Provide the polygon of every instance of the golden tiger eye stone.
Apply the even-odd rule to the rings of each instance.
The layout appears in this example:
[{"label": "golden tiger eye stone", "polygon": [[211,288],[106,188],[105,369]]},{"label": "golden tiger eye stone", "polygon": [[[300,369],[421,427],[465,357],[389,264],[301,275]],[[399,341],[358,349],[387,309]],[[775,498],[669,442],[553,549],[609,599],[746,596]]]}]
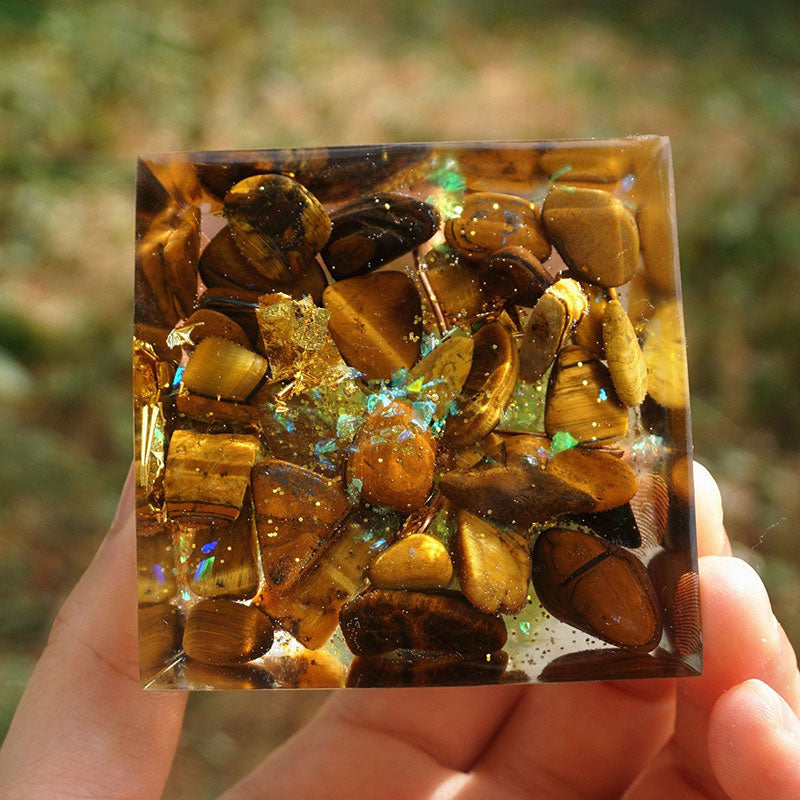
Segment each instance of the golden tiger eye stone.
[{"label": "golden tiger eye stone", "polygon": [[378,588],[394,588],[414,590],[425,590],[445,588],[451,582],[453,574],[453,566],[446,548],[439,540],[422,533],[415,533],[407,536],[397,542],[375,559],[370,567],[369,576],[371,584]]},{"label": "golden tiger eye stone", "polygon": [[542,211],[542,223],[568,266],[587,280],[608,287],[620,286],[632,278],[638,265],[639,251],[639,235],[634,217],[617,197],[603,190],[554,185],[545,200]]},{"label": "golden tiger eye stone", "polygon": [[367,417],[353,444],[353,451],[348,461],[346,472],[347,488],[368,502],[402,511],[412,511],[424,504],[433,484],[436,445],[434,439],[417,417],[412,406],[406,402],[396,401]]},{"label": "golden tiger eye stone", "polygon": [[477,192],[465,198],[460,216],[445,223],[444,232],[448,244],[468,259],[480,260],[505,247],[524,247],[541,261],[546,260],[550,253],[551,245],[543,234],[535,204],[521,197],[494,192]]},{"label": "golden tiger eye stone", "polygon": [[421,305],[419,296],[411,280],[399,272],[380,272],[336,282],[327,288],[323,295],[323,303],[330,313],[329,329],[332,337],[346,361],[364,375],[367,380],[390,378],[397,370],[410,368],[419,357],[421,333]]},{"label": "golden tiger eye stone", "polygon": [[252,481],[256,528],[261,552],[264,577],[270,591],[279,592],[289,589],[329,541],[350,508],[342,486],[341,478],[331,479],[291,463],[277,460],[267,460],[254,465]]}]

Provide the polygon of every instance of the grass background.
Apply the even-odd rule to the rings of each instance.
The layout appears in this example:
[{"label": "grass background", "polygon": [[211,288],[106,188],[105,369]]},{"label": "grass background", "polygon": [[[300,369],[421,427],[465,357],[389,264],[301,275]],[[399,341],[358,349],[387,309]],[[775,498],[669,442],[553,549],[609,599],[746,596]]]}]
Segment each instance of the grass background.
[{"label": "grass background", "polygon": [[[776,611],[796,645],[800,645],[800,579],[796,540],[800,519],[800,80],[800,7],[794,2],[562,2],[414,0],[390,3],[348,0],[335,4],[225,0],[109,2],[43,2],[0,0],[0,402],[5,417],[0,436],[0,730],[5,731],[58,605],[92,555],[110,520],[131,455],[129,342],[132,296],[134,163],[138,152],[427,140],[524,139],[658,133],[672,137],[688,334],[696,456],[714,471],[723,489],[727,526],[737,552],[756,566],[769,586]],[[194,696],[167,798],[211,798],[312,714],[323,693]]]}]

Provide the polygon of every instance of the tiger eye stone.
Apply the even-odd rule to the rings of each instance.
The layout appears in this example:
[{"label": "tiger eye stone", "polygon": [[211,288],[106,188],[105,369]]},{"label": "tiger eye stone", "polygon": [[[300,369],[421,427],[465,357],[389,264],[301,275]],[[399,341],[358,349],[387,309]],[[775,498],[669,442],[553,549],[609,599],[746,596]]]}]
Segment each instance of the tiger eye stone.
[{"label": "tiger eye stone", "polygon": [[336,278],[346,278],[377,268],[411,251],[433,236],[439,225],[439,215],[435,208],[427,203],[405,195],[394,193],[380,193],[360,199],[339,209],[331,215],[333,227],[330,238],[322,251],[322,256],[332,275]]},{"label": "tiger eye stone", "polygon": [[462,597],[455,593],[428,594],[417,592],[390,590],[373,590],[351,601],[340,611],[340,622],[347,645],[355,655],[371,655],[402,649],[469,654],[491,653],[502,648],[508,638],[505,625],[500,617],[478,611]]},{"label": "tiger eye stone", "polygon": [[627,551],[588,533],[565,529],[554,528],[543,532],[536,539],[533,550],[533,581],[537,596],[547,611],[557,618],[604,641],[633,650],[650,651],[658,645],[662,634],[662,621],[656,596],[646,569],[638,559]]},{"label": "tiger eye stone", "polygon": [[212,309],[197,309],[185,322],[182,327],[186,332],[195,346],[205,339],[211,337],[227,339],[245,348],[250,348],[250,341],[242,328],[229,317]]},{"label": "tiger eye stone", "polygon": [[544,236],[535,206],[532,202],[516,196],[490,192],[477,192],[465,198],[460,216],[446,221],[444,228],[445,237],[449,245],[467,258],[473,260],[480,260],[505,247],[524,247],[542,262],[550,255],[550,243]]},{"label": "tiger eye stone", "polygon": [[533,307],[548,287],[554,282],[549,272],[533,254],[522,246],[503,247],[491,254],[481,266],[480,281],[485,293],[498,300],[505,301],[510,300],[520,305]]},{"label": "tiger eye stone", "polygon": [[361,372],[367,380],[388,379],[398,370],[410,368],[419,357],[421,333],[421,304],[419,295],[410,279],[400,272],[380,272],[336,282],[327,288],[323,295],[323,303],[330,314],[329,331],[346,362]]},{"label": "tiger eye stone", "polygon": [[434,417],[440,418],[446,415],[452,402],[459,396],[471,370],[474,347],[474,340],[468,336],[451,336],[443,341],[408,371],[406,382],[409,393],[415,395],[420,401],[429,401],[435,404]]},{"label": "tiger eye stone", "polygon": [[470,325],[486,311],[490,304],[491,298],[482,288],[478,268],[451,248],[444,246],[431,249],[422,260],[421,268],[433,297],[432,301],[441,314],[446,327],[458,326],[465,327]]},{"label": "tiger eye stone", "polygon": [[256,527],[260,546],[264,576],[270,591],[279,592],[289,589],[329,541],[349,510],[341,479],[329,479],[312,471],[288,462],[271,459],[257,463],[254,467],[252,480]]},{"label": "tiger eye stone", "polygon": [[268,278],[286,282],[304,270],[308,263],[327,241],[331,230],[331,221],[320,202],[298,182],[284,175],[268,174],[247,178],[234,185],[225,196],[224,212],[228,219],[235,244],[249,263]]},{"label": "tiger eye stone", "polygon": [[219,666],[243,664],[261,656],[269,650],[273,639],[273,627],[269,618],[256,607],[225,599],[206,599],[193,606],[188,613],[183,639],[183,646],[187,656],[200,662]]},{"label": "tiger eye stone", "polygon": [[500,322],[492,322],[482,327],[475,335],[471,367],[464,384],[456,413],[447,421],[443,441],[450,447],[461,447],[473,444],[491,432],[499,422],[509,403],[516,384],[519,372],[519,354],[508,330]]},{"label": "tiger eye stone", "polygon": [[185,525],[180,527],[184,540],[181,546],[181,559],[185,559],[186,577],[192,592],[198,596],[207,598],[222,597],[239,600],[248,600],[254,598],[259,586],[256,545],[251,516],[244,512],[237,520],[225,526],[201,525]]},{"label": "tiger eye stone", "polygon": [[179,609],[172,604],[139,605],[138,614],[138,625],[140,678],[145,683],[170,664],[180,651],[182,617]]},{"label": "tiger eye stone", "polygon": [[520,351],[520,373],[525,381],[534,382],[543,376],[563,346],[575,326],[585,313],[587,308],[587,302],[579,283],[569,278],[558,281],[549,286],[536,303],[526,325]]},{"label": "tiger eye stone", "polygon": [[548,386],[545,414],[545,430],[550,437],[561,431],[565,431],[580,442],[589,444],[619,439],[628,432],[628,412],[617,397],[609,371],[600,361],[589,352],[575,346],[569,346],[562,349],[553,368]]},{"label": "tiger eye stone", "polygon": [[167,458],[164,486],[167,513],[170,518],[203,518],[220,522],[235,520],[239,515],[250,480],[250,471],[255,461],[259,443],[254,436],[231,434],[207,434],[186,430],[180,430],[173,433]]},{"label": "tiger eye stone", "polygon": [[254,267],[242,253],[236,243],[230,226],[226,226],[218,232],[201,253],[199,263],[199,272],[206,286],[210,287],[245,290],[261,294],[282,291],[298,299],[309,294],[316,302],[320,302],[323,291],[328,283],[318,262],[311,257],[286,281],[271,278]]},{"label": "tiger eye stone", "polygon": [[338,626],[340,609],[365,586],[368,566],[392,541],[399,527],[399,521],[391,515],[382,515],[359,508],[348,519],[339,538],[318,558],[288,591],[279,595],[266,591],[255,601],[275,622],[306,648],[313,650],[320,648],[331,638]]},{"label": "tiger eye stone", "polygon": [[348,461],[346,472],[348,490],[370,503],[403,511],[411,511],[423,505],[433,485],[436,444],[431,434],[416,416],[413,407],[406,402],[396,401],[367,417],[353,443],[353,451]]},{"label": "tiger eye stone", "polygon": [[457,556],[459,582],[465,595],[476,608],[485,612],[513,614],[521,610],[527,601],[531,567],[530,544],[525,537],[512,530],[504,528],[463,510],[457,512],[458,527],[454,545]]},{"label": "tiger eye stone", "polygon": [[607,303],[602,322],[604,347],[610,373],[618,397],[627,406],[636,407],[643,401],[647,393],[648,370],[647,365],[630,318],[618,299],[613,298]]},{"label": "tiger eye stone", "polygon": [[639,237],[635,219],[618,198],[607,192],[597,189],[569,187],[555,184],[548,193],[542,209],[542,223],[562,257],[571,269],[590,282],[609,287],[616,287],[628,282],[636,271],[639,255]]},{"label": "tiger eye stone", "polygon": [[446,548],[437,539],[422,533],[416,533],[405,537],[394,544],[380,555],[371,565],[369,573],[370,581],[376,588],[396,588],[414,590],[442,589],[448,586],[453,577],[453,566]]},{"label": "tiger eye stone", "polygon": [[635,473],[624,461],[606,452],[577,448],[550,455],[551,442],[542,436],[512,436],[499,448],[491,459],[471,469],[450,471],[439,480],[439,488],[456,506],[525,531],[532,525],[565,514],[605,511],[625,504],[635,495],[637,485]]}]

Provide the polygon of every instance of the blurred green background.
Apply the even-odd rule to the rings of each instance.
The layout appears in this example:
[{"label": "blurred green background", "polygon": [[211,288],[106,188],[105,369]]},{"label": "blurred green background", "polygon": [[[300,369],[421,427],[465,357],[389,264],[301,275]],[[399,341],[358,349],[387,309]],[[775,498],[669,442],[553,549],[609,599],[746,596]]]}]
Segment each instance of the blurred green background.
[{"label": "blurred green background", "polygon": [[[571,137],[656,133],[672,136],[692,386],[696,457],[712,468],[723,490],[727,526],[737,553],[754,564],[768,584],[777,613],[796,645],[800,643],[800,577],[795,540],[800,522],[800,129],[800,6],[795,2],[563,2],[412,0],[396,3],[227,0],[50,3],[0,0],[0,395],[6,421],[0,431],[0,733],[5,730],[59,603],[87,563],[110,521],[131,455],[130,375],[135,157],[140,152],[396,141]],[[323,694],[193,695],[178,760],[165,797],[211,798],[312,714]]]}]

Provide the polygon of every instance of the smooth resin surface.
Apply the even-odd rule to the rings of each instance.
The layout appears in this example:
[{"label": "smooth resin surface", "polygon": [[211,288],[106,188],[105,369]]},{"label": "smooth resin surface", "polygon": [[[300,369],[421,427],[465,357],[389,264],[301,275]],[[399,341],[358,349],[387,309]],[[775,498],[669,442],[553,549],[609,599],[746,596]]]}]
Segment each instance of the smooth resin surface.
[{"label": "smooth resin surface", "polygon": [[701,667],[688,396],[669,142],[645,136],[615,140],[395,145],[296,150],[188,153],[141,157],[138,168],[134,360],[141,683],[154,688],[261,688],[438,685],[696,675]]}]

